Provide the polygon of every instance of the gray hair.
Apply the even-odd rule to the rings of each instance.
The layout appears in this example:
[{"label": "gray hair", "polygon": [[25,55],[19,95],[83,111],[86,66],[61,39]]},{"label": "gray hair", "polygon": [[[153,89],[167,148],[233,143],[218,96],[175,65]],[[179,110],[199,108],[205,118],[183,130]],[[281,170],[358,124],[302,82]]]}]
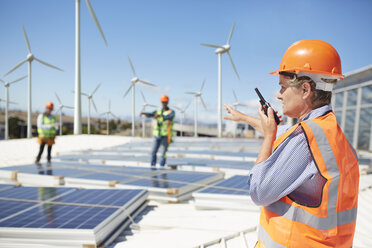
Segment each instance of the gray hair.
[{"label": "gray hair", "polygon": [[[288,83],[289,85],[298,89],[303,83],[307,82],[310,84],[312,92],[314,93],[312,99],[312,103],[314,104],[314,108],[317,108],[325,105],[329,105],[331,102],[332,92],[328,91],[325,91],[316,89],[316,84],[310,77],[304,76],[300,76],[302,77],[293,77],[295,78],[289,80]],[[322,79],[323,81],[327,83],[335,84],[337,83],[337,79]]]}]

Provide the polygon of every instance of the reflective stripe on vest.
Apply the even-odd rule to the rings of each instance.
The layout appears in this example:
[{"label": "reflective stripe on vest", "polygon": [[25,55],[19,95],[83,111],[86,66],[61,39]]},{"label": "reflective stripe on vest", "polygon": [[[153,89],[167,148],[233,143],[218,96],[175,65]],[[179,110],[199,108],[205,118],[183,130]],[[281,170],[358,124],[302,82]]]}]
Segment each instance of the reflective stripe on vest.
[{"label": "reflective stripe on vest", "polygon": [[[39,137],[43,137],[48,138],[57,136],[56,135],[56,130],[53,126],[51,129],[45,129],[39,128],[37,129]],[[43,114],[42,119],[43,124],[46,125],[51,125],[57,122],[55,116],[50,116],[50,118],[47,116]]]},{"label": "reflective stripe on vest", "polygon": [[[162,111],[162,109],[158,109],[156,112],[156,114],[160,115],[156,120],[155,126],[153,131],[153,135],[156,136],[167,136],[169,137],[168,140],[173,136],[173,123],[174,123],[173,119],[164,121],[163,116],[167,116],[167,115],[172,113],[172,111],[173,110],[169,109],[166,111]],[[170,134],[169,132],[170,130]]]},{"label": "reflective stripe on vest", "polygon": [[[334,114],[332,112],[324,116],[302,122],[289,130],[275,141],[274,150],[300,125],[303,129],[316,165],[320,174],[327,180],[323,186],[321,204],[317,207],[307,207],[299,204],[293,201],[287,196],[272,204],[261,208],[260,224],[258,236],[260,241],[264,247],[344,247],[351,247],[355,230],[356,217],[357,213],[357,203],[359,172],[358,162],[355,156],[355,152],[348,142],[337,124]],[[333,133],[327,135],[325,131]],[[337,151],[331,148],[337,147]]]}]

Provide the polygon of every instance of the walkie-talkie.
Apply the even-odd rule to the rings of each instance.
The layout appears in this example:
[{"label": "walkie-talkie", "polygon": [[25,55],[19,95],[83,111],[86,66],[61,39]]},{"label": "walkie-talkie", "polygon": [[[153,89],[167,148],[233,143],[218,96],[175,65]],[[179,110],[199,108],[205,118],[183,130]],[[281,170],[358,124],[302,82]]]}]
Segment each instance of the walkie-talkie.
[{"label": "walkie-talkie", "polygon": [[[260,101],[259,101],[266,116],[268,116],[267,112],[269,107],[271,107],[271,106],[263,97],[258,89],[259,88],[255,88],[255,90],[260,99]],[[275,111],[273,111],[275,120],[278,126],[280,124],[280,120]]]}]

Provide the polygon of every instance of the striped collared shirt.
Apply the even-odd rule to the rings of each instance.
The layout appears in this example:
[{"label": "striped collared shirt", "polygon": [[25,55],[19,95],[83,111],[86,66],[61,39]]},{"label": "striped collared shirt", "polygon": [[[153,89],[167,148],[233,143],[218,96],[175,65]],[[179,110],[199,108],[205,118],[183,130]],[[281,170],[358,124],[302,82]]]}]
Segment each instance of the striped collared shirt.
[{"label": "striped collared shirt", "polygon": [[[258,205],[266,206],[277,201],[283,197],[290,194],[294,196],[305,204],[311,205],[320,200],[322,187],[322,178],[319,173],[313,159],[308,146],[305,135],[300,125],[296,130],[283,141],[270,156],[268,159],[255,165],[250,172],[247,182],[250,188],[250,195],[253,201]],[[313,110],[303,120],[319,117],[332,110],[330,105],[326,105]],[[286,132],[292,126],[288,125],[278,126],[277,138]]]}]

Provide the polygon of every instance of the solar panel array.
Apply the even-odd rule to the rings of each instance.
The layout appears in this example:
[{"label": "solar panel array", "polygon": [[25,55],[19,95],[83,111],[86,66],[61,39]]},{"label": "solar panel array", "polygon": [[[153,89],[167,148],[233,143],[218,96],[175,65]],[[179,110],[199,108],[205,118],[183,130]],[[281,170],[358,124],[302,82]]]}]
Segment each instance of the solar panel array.
[{"label": "solar panel array", "polygon": [[[86,164],[68,163],[61,163],[55,162],[52,167],[48,168],[50,176],[60,176],[64,177],[64,181],[67,186],[83,186],[87,185],[106,186],[115,186],[121,188],[138,188],[150,190],[150,199],[166,200],[173,201],[178,201],[187,197],[191,197],[191,192],[206,185],[222,179],[223,173],[214,173],[172,170],[136,167],[128,167]],[[34,165],[27,165],[23,166],[17,166],[0,168],[0,177],[5,170],[8,176],[15,171],[24,178],[30,178],[27,182],[35,181],[37,182],[36,178],[41,175],[46,175],[45,173],[41,173],[46,167],[38,167]]]},{"label": "solar panel array", "polygon": [[[30,238],[38,239],[40,233],[40,229],[53,229],[53,235],[44,237],[41,242],[44,244],[56,244],[60,242],[73,245],[83,242],[87,242],[87,237],[90,237],[89,242],[95,246],[99,240],[104,240],[111,237],[106,236],[120,225],[145,202],[148,194],[145,190],[105,189],[86,189],[66,188],[44,187],[20,187],[9,185],[1,185],[0,190],[0,238],[0,246],[4,239],[16,242],[28,242]],[[76,237],[77,231],[69,238],[67,229],[79,230],[83,231],[81,238]],[[113,220],[120,220],[120,222],[113,224]]]}]

